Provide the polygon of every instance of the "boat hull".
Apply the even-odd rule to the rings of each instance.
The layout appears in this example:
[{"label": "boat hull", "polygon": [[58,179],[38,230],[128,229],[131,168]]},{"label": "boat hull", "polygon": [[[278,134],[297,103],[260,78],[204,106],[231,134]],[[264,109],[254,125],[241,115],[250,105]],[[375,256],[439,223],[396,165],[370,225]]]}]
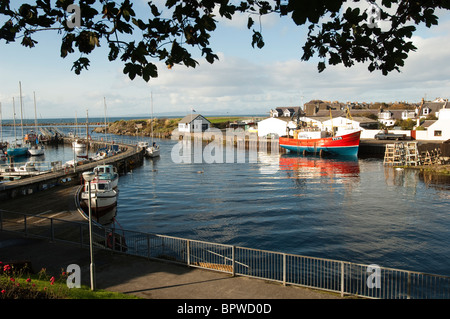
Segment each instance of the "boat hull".
[{"label": "boat hull", "polygon": [[325,153],[340,156],[357,156],[358,154],[361,131],[355,132],[339,136],[314,139],[296,139],[288,137],[279,137],[279,146],[290,151],[301,153],[305,152],[308,153]]},{"label": "boat hull", "polygon": [[[99,194],[91,193],[91,210],[95,217],[99,218],[110,212],[113,208],[117,206],[117,192],[113,190],[113,191],[105,193]],[[82,207],[86,212],[88,211],[89,197],[88,192],[83,192],[81,195],[82,202],[80,203]]]},{"label": "boat hull", "polygon": [[148,147],[146,150],[145,156],[148,157],[156,157],[160,156],[160,151],[159,147]]},{"label": "boat hull", "polygon": [[43,155],[44,153],[44,147],[38,146],[34,146],[36,147],[32,147],[27,151],[31,154],[29,155],[36,156]]},{"label": "boat hull", "polygon": [[26,156],[28,153],[28,148],[26,147],[19,147],[15,148],[8,148],[6,153],[8,156],[17,157],[22,156]]}]

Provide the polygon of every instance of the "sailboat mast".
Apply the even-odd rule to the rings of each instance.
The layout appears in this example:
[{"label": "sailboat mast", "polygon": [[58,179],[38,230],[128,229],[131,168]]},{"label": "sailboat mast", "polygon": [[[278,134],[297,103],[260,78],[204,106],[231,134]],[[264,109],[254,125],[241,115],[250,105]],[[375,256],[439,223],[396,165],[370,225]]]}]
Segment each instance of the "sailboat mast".
[{"label": "sailboat mast", "polygon": [[87,152],[86,154],[88,159],[89,149],[89,137],[88,120],[88,108],[86,111],[87,116],[86,114],[86,148]]},{"label": "sailboat mast", "polygon": [[153,102],[152,91],[151,93],[151,135],[152,147],[153,145]]},{"label": "sailboat mast", "polygon": [[16,120],[15,114],[16,116],[15,109],[15,100],[13,96],[13,118],[14,122],[13,120],[14,130],[14,145],[18,144],[17,143],[16,130],[16,123],[15,118]]},{"label": "sailboat mast", "polygon": [[37,118],[36,103],[35,91],[34,93],[33,91],[34,99],[34,103],[35,119],[35,130],[36,138],[37,140],[38,133]]},{"label": "sailboat mast", "polygon": [[104,133],[105,137],[105,144],[107,147],[107,125],[106,110],[106,100],[104,96],[104,105],[105,121],[105,129]]},{"label": "sailboat mast", "polygon": [[23,142],[24,133],[23,130],[23,107],[22,92],[21,83],[19,80],[20,95],[20,99],[21,115],[21,122],[22,138],[22,144]]}]

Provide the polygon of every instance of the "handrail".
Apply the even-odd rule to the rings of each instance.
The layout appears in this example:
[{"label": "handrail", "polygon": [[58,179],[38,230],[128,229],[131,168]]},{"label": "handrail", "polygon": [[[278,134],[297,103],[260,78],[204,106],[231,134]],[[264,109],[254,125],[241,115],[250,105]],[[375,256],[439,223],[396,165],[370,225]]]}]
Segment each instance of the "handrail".
[{"label": "handrail", "polygon": [[[294,285],[339,293],[343,295],[353,295],[367,298],[386,299],[408,299],[413,298],[448,299],[450,295],[450,280],[449,276],[383,267],[330,259],[304,256],[202,241],[121,229],[120,243],[113,245],[108,240],[120,234],[113,228],[96,224],[93,229],[97,237],[96,247],[100,249],[113,250],[119,253],[182,264],[189,266],[244,276],[279,282],[285,285]],[[0,231],[6,231],[25,234],[29,236],[49,238],[54,241],[61,241],[87,246],[87,221],[80,222],[0,210]],[[26,221],[29,217],[47,219],[49,223],[41,222],[34,224]],[[63,227],[74,229],[80,229],[78,237],[73,238],[75,231],[56,231]]]}]

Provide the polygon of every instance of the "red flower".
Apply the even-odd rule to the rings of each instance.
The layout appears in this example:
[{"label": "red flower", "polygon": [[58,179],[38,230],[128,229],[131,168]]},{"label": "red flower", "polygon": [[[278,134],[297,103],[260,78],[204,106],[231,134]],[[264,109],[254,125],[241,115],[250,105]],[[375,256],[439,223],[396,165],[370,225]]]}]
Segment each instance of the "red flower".
[{"label": "red flower", "polygon": [[6,292],[3,288],[3,290],[1,290],[1,293],[4,294]]},{"label": "red flower", "polygon": [[28,282],[31,282],[31,278],[27,278],[26,281],[26,282],[30,283]]},{"label": "red flower", "polygon": [[55,281],[55,277],[53,275],[50,279],[51,286],[52,285],[53,285]]},{"label": "red flower", "polygon": [[15,282],[15,279],[14,278],[10,278],[10,281]]}]

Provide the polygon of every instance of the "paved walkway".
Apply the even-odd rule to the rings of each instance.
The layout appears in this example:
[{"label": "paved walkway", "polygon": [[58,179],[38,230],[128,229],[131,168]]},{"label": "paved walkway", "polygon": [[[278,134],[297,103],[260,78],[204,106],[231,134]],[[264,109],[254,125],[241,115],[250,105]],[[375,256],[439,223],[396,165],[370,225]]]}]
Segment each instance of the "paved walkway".
[{"label": "paved walkway", "polygon": [[[143,258],[114,253],[109,251],[97,250],[94,255],[96,272],[96,288],[131,294],[148,299],[339,299],[341,295],[293,286],[285,286],[281,284],[258,279],[238,276],[234,277],[227,274],[165,262],[154,261]],[[81,283],[90,286],[89,271],[90,258],[88,250],[72,244],[58,243],[52,243],[46,240],[23,237],[19,234],[0,231],[0,261],[5,262],[30,260],[33,269],[36,273],[45,267],[49,273],[57,275],[71,264],[78,264],[81,268]]]}]

